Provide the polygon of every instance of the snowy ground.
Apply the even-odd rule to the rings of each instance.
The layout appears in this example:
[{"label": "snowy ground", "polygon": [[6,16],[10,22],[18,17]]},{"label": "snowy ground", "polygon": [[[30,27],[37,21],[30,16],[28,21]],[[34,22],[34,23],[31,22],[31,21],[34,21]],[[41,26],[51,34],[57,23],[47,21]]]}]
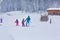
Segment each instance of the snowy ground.
[{"label": "snowy ground", "polygon": [[[3,19],[3,23],[0,23],[0,40],[60,40],[60,16],[49,16],[49,20],[51,17],[52,21],[52,24],[50,24],[48,20],[48,22],[40,22],[40,14],[29,14],[30,13],[27,14],[23,12],[10,12],[6,13],[4,15],[0,15],[0,17],[4,18]],[[28,27],[23,27],[21,26],[21,22],[22,18],[25,18],[29,15],[31,16],[31,25]],[[20,25],[19,26],[15,26],[15,19],[19,19]]]}]

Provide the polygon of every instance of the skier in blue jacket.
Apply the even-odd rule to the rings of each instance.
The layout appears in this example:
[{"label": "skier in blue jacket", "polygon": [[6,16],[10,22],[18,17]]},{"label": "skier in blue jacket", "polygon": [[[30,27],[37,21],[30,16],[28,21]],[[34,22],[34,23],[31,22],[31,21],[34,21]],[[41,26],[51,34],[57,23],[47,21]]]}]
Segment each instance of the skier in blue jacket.
[{"label": "skier in blue jacket", "polygon": [[26,26],[29,26],[30,24],[30,20],[31,20],[30,16],[28,16],[25,21],[26,21]]}]

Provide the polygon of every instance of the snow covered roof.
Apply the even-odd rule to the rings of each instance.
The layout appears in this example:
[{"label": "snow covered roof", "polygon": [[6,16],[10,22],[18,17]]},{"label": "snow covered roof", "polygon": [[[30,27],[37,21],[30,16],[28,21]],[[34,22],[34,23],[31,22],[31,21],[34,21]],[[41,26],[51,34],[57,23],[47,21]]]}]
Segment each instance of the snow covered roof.
[{"label": "snow covered roof", "polygon": [[60,10],[60,8],[49,8],[46,10]]}]

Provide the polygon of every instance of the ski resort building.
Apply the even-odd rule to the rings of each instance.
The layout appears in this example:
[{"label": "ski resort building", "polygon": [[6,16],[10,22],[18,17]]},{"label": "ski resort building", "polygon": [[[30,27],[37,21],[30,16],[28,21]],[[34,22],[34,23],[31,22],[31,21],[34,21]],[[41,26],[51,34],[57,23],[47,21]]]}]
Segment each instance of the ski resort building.
[{"label": "ski resort building", "polygon": [[60,8],[49,8],[47,9],[48,15],[60,15]]}]

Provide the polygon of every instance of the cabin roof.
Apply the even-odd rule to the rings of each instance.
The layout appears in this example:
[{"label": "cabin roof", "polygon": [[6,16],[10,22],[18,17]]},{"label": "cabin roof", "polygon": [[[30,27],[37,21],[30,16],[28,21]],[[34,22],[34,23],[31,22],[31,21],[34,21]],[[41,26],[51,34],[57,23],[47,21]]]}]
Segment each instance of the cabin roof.
[{"label": "cabin roof", "polygon": [[49,8],[46,10],[60,10],[60,8]]}]

